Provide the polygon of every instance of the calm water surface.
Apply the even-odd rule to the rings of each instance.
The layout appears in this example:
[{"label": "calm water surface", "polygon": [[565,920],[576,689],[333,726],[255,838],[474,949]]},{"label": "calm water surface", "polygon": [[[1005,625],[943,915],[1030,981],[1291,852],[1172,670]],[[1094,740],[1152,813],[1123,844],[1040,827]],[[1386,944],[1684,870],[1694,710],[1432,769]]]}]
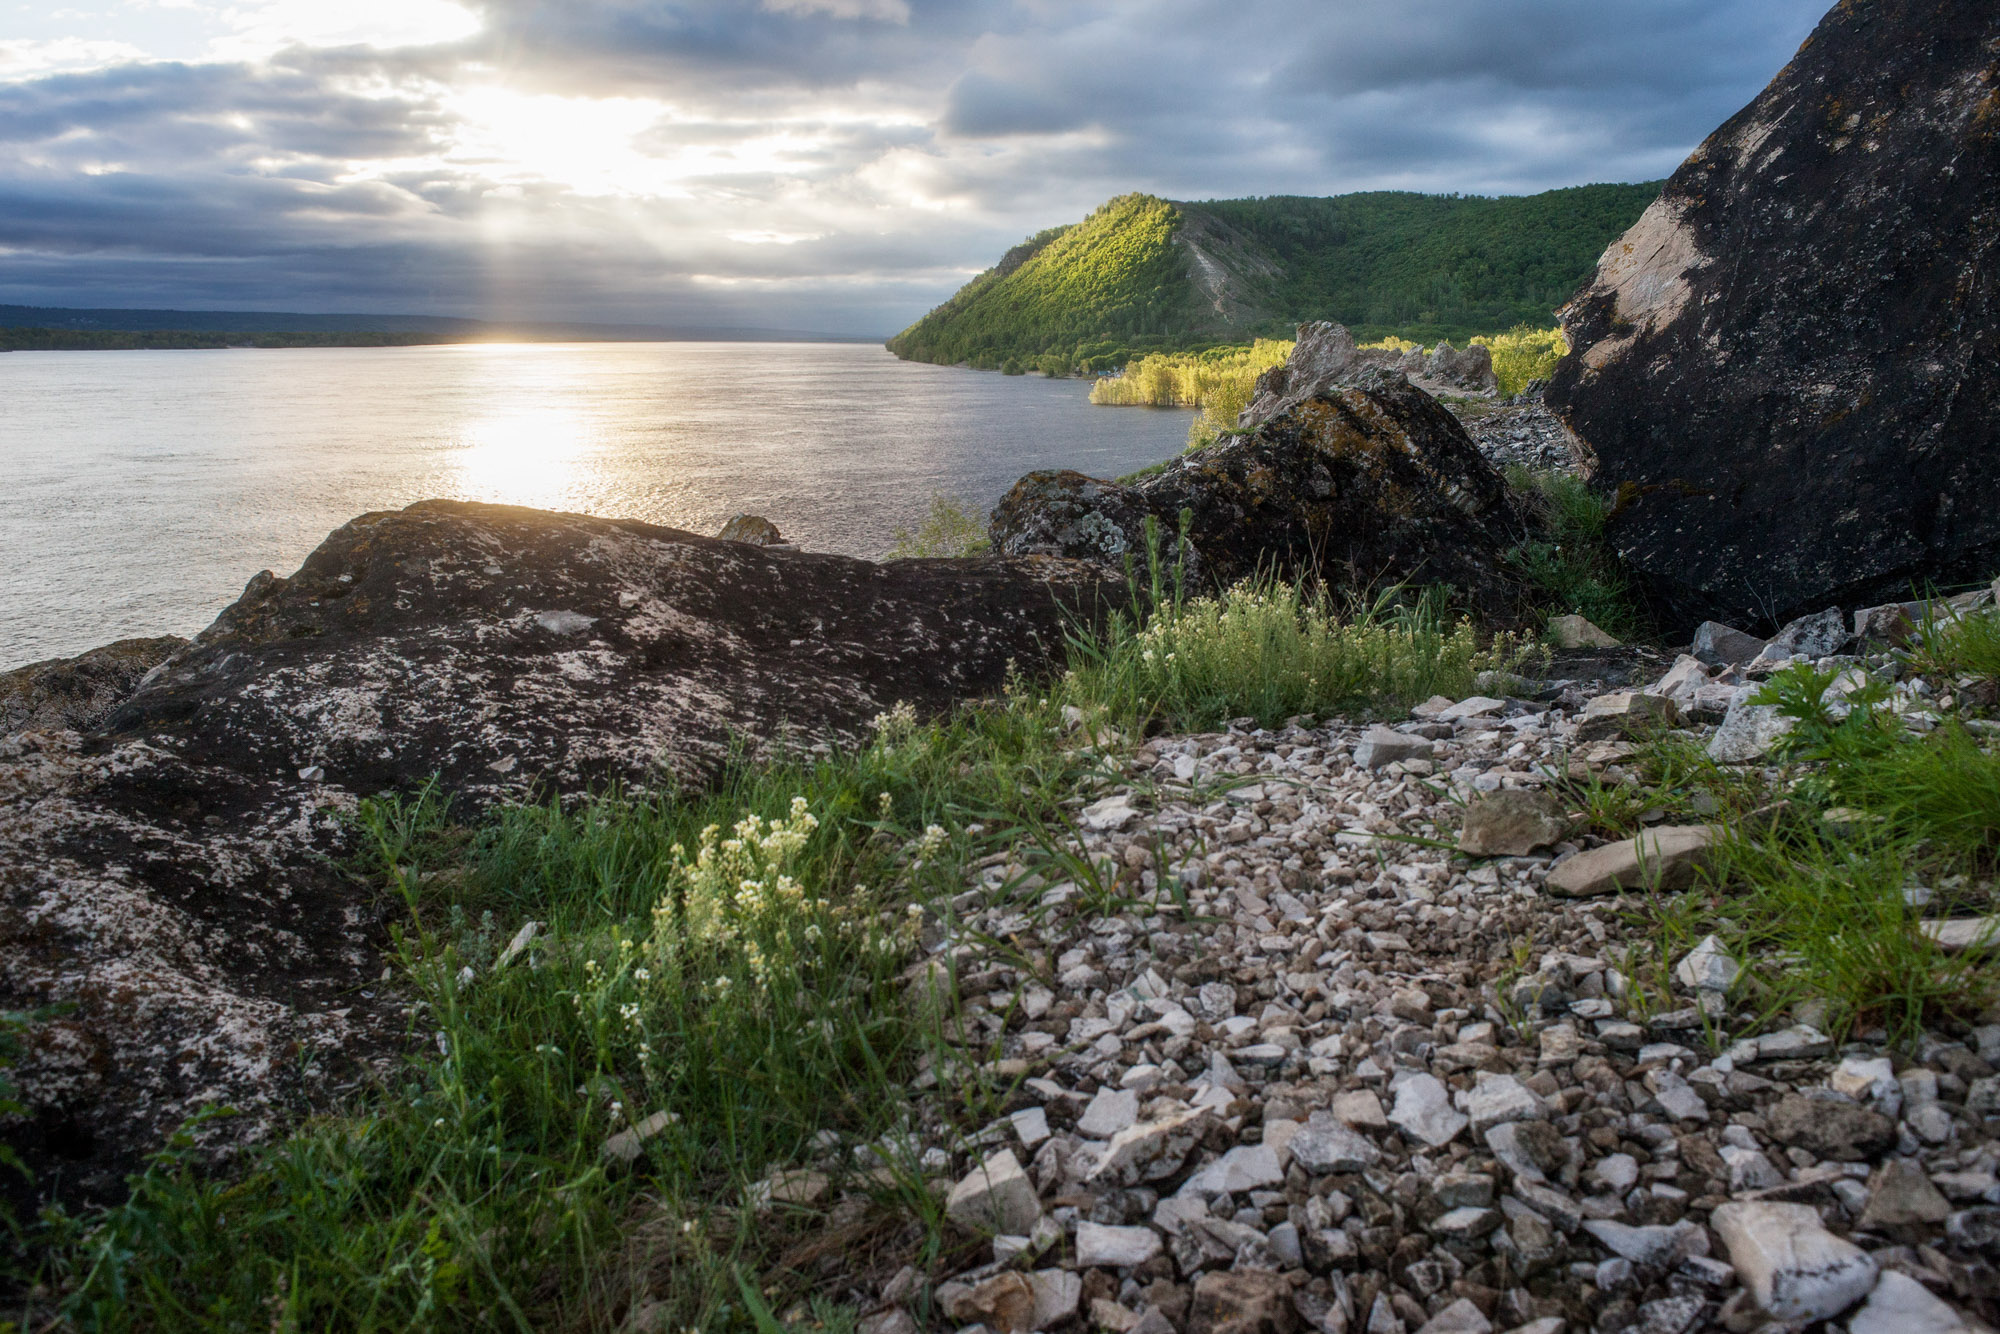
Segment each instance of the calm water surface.
[{"label": "calm water surface", "polygon": [[667,343],[201,351],[8,353],[0,357],[0,668],[84,650],[120,637],[198,631],[262,568],[288,573],[334,528],[360,513],[442,496],[638,518],[710,534],[735,512],[762,513],[805,548],[874,557],[889,548],[898,527],[915,527],[933,493],[952,493],[984,511],[1025,471],[1059,466],[1113,476],[1175,454],[1186,436],[1183,412],[1090,408],[1087,382],[1011,377],[902,362],[875,345]]}]

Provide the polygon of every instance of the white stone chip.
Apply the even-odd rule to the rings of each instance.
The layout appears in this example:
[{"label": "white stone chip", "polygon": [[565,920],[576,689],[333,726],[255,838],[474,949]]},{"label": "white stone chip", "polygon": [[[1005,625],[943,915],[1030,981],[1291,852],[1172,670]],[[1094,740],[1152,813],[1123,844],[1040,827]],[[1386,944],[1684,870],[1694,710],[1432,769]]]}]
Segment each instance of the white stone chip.
[{"label": "white stone chip", "polygon": [[1698,943],[1675,967],[1675,975],[1684,985],[1698,991],[1710,990],[1725,991],[1735,983],[1741,972],[1741,967],[1722,945],[1718,937],[1711,934]]},{"label": "white stone chip", "polygon": [[1132,1090],[1104,1087],[1099,1090],[1078,1120],[1077,1131],[1091,1139],[1108,1140],[1137,1123],[1139,1108],[1139,1095]]},{"label": "white stone chip", "polygon": [[1436,1148],[1448,1143],[1467,1127],[1470,1118],[1453,1108],[1447,1087],[1433,1075],[1419,1074],[1404,1080],[1396,1091],[1396,1101],[1387,1119],[1407,1134]]},{"label": "white stone chip", "polygon": [[953,1220],[980,1231],[1022,1235],[1029,1234],[1042,1213],[1036,1190],[1011,1150],[1002,1150],[968,1173],[954,1188],[947,1199],[946,1214]]},{"label": "white stone chip", "polygon": [[1858,1247],[1826,1230],[1815,1208],[1800,1204],[1768,1202],[1733,1202],[1716,1208],[1710,1222],[1727,1248],[1739,1278],[1762,1309],[1781,1320],[1821,1321],[1839,1314],[1869,1293],[1877,1281],[1877,1262]]},{"label": "white stone chip", "polygon": [[1512,1075],[1492,1075],[1481,1080],[1468,1096],[1466,1109],[1474,1135],[1483,1136],[1491,1127],[1510,1122],[1547,1119],[1548,1111],[1541,1098]]},{"label": "white stone chip", "polygon": [[1078,1223],[1076,1234],[1076,1263],[1082,1267],[1128,1268],[1146,1263],[1161,1252],[1162,1240],[1152,1228],[1140,1226],[1110,1226],[1084,1220]]},{"label": "white stone chip", "polygon": [[1973,1329],[1954,1308],[1934,1295],[1921,1283],[1898,1271],[1889,1270],[1883,1272],[1867,1301],[1848,1323],[1849,1334],[1973,1334]]}]

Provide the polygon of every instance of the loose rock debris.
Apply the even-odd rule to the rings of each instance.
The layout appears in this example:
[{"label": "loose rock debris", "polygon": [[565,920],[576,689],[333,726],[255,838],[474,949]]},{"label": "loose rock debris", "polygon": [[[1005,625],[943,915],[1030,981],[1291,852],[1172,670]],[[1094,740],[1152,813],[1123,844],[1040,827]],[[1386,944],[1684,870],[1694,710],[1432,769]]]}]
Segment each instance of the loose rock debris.
[{"label": "loose rock debris", "polygon": [[[1704,1032],[1742,966],[1711,937],[1675,961],[1676,1009],[1643,1010],[1621,965],[1630,937],[1610,880],[1602,897],[1570,899],[1557,886],[1566,867],[1619,852],[1599,839],[1552,839],[1528,854],[1471,859],[1455,853],[1464,804],[1489,794],[1543,816],[1573,763],[1616,783],[1622,743],[1577,740],[1607,682],[1580,682],[1550,701],[1436,700],[1394,729],[1338,723],[1154,738],[1129,758],[1121,782],[1078,812],[1078,845],[1115,882],[1116,898],[1011,857],[998,857],[937,917],[934,953],[955,971],[965,1066],[926,1069],[918,1092],[942,1093],[972,1072],[1011,1092],[1008,1114],[966,1139],[921,1099],[911,1127],[956,1219],[979,1220],[969,1266],[850,1295],[876,1307],[863,1329],[1368,1332],[1680,1330],[1972,1330],[2000,1315],[2000,1019],[1956,1039],[1933,1033],[1912,1056],[1787,1021],[1714,1052]],[[1703,828],[1649,830],[1633,864],[1682,865],[1707,843]],[[1643,691],[1638,711],[1660,717],[1658,697]]]}]

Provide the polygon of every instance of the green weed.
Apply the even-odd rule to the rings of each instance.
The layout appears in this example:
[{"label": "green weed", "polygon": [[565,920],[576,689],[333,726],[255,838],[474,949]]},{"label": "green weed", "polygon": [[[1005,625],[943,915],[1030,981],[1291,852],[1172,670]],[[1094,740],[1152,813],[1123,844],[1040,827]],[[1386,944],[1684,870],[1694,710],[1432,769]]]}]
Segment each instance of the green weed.
[{"label": "green weed", "polygon": [[1969,675],[1990,682],[2000,679],[2000,606],[1982,610],[1941,616],[1919,632],[1908,649],[1907,656],[1912,668],[1923,673],[1955,678]]},{"label": "green weed", "polygon": [[[1086,761],[1062,748],[1056,707],[1018,690],[1007,703],[924,725],[906,710],[884,717],[873,745],[838,757],[732,767],[709,792],[642,797],[611,793],[573,804],[501,809],[472,832],[452,826],[434,792],[364,806],[374,876],[409,907],[394,961],[411,1001],[413,1057],[388,1084],[219,1176],[179,1139],[113,1211],[63,1223],[49,1240],[65,1318],[85,1329],[270,1329],[610,1328],[643,1304],[665,1328],[745,1329],[753,1322],[734,1277],[739,1264],[779,1294],[805,1286],[788,1261],[820,1223],[783,1209],[759,1212],[745,1192],[772,1169],[813,1160],[818,1135],[855,1146],[905,1134],[908,1084],[924,1062],[958,1063],[949,1019],[903,983],[924,902],[963,885],[965,859],[1023,826],[1064,818],[1058,803],[1083,777]],[[898,1262],[935,1252],[943,1224],[913,1163],[834,1183],[876,1198],[869,1225],[896,1239]],[[644,1130],[630,1165],[604,1151],[614,1135]],[[503,968],[498,951],[530,919],[541,929]]]},{"label": "green weed", "polygon": [[[971,863],[994,850],[1041,847],[1040,865],[1077,883],[1087,906],[1120,907],[1137,893],[1123,870],[1076,856],[1066,805],[1110,774],[1103,752],[1162,719],[1190,725],[1250,714],[1264,719],[1468,691],[1475,672],[1519,653],[1512,640],[1484,648],[1435,594],[1338,610],[1326,596],[1265,580],[1210,599],[1185,600],[1154,534],[1144,587],[1108,640],[1080,642],[1068,676],[926,722],[904,707],[880,717],[871,743],[836,755],[733,759],[710,787],[497,809],[464,828],[435,788],[364,803],[365,873],[402,909],[389,961],[409,1014],[409,1055],[382,1083],[218,1172],[183,1134],[135,1180],[125,1204],[47,1225],[43,1277],[64,1322],[84,1330],[616,1328],[758,1329],[797,1307],[834,1264],[851,1284],[860,1252],[928,1268],[953,1245],[921,1164],[907,1091],[928,1078],[965,1129],[985,1124],[1008,1094],[979,1074],[993,1039],[960,1020],[940,990],[911,981],[918,936],[964,889]],[[844,1218],[755,1202],[750,1189],[776,1168],[826,1169]],[[1065,707],[1083,711],[1084,727],[1065,727]]]},{"label": "green weed", "polygon": [[1906,839],[1884,834],[1865,841],[1834,841],[1795,821],[1785,828],[1757,838],[1737,837],[1726,842],[1716,876],[1728,889],[1714,900],[1717,914],[1739,946],[1786,963],[1757,970],[1773,1010],[1806,997],[1826,998],[1833,1032],[1842,1034],[1862,1020],[1878,1022],[1899,1042],[1914,1039],[1928,1022],[1977,1012],[1991,989],[1992,977],[1976,957],[1941,955],[1917,929],[1918,913],[1904,895],[1912,880],[1912,846]]},{"label": "green weed", "polygon": [[960,558],[984,554],[991,548],[986,521],[967,502],[939,493],[931,498],[927,515],[914,532],[899,527],[887,559],[933,558],[939,557]]},{"label": "green weed", "polygon": [[1629,583],[1604,538],[1611,506],[1579,477],[1553,473],[1539,474],[1518,466],[1508,469],[1508,482],[1537,518],[1541,533],[1508,552],[1509,562],[1529,588],[1534,601],[1547,615],[1580,614],[1613,636],[1628,640],[1643,633],[1647,625]]},{"label": "green weed", "polygon": [[[2000,844],[2000,761],[1954,720],[1925,736],[1911,735],[1893,712],[1875,707],[1889,692],[1875,684],[1837,696],[1828,689],[1840,674],[1800,664],[1774,674],[1754,701],[1774,705],[1795,721],[1783,753],[1798,767],[1787,800],[1748,820],[1741,799],[1754,790],[1745,780],[1724,820],[1731,831],[1712,870],[1711,918],[1735,944],[1783,967],[1756,969],[1764,1009],[1771,1013],[1807,996],[1823,999],[1836,1032],[1863,1022],[1881,1023],[1897,1040],[1910,1040],[1938,1019],[1975,1013],[1994,991],[1993,969],[1977,955],[1944,956],[1919,930],[1926,911],[1992,910],[1991,874]],[[1831,824],[1822,817],[1835,806],[1853,813]]]}]

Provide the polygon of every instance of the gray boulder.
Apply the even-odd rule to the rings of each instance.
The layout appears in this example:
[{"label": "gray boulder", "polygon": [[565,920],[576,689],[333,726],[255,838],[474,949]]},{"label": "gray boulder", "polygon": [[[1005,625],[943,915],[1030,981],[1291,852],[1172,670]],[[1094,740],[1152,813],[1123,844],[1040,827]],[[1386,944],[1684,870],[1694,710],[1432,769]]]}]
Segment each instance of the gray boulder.
[{"label": "gray boulder", "polygon": [[1710,666],[1746,665],[1765,649],[1767,641],[1719,622],[1705,620],[1696,628],[1689,653]]},{"label": "gray boulder", "polygon": [[1460,351],[1444,340],[1426,358],[1424,374],[1426,378],[1441,385],[1476,393],[1496,393],[1499,387],[1492,365],[1490,351],[1484,345],[1472,344]]},{"label": "gray boulder", "polygon": [[1787,624],[1774,634],[1750,665],[1754,667],[1777,666],[1796,660],[1812,661],[1839,653],[1851,640],[1845,617],[1839,607],[1831,607],[1822,611],[1798,618]]}]

